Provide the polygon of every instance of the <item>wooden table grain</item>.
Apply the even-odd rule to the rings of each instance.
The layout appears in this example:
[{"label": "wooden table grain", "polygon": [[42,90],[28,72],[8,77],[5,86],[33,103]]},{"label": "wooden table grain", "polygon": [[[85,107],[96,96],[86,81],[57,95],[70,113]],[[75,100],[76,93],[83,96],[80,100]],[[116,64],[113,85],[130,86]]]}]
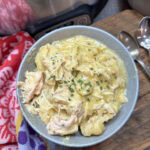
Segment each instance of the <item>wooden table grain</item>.
[{"label": "wooden table grain", "polygon": [[[77,150],[150,150],[150,81],[149,79],[143,71],[141,67],[137,64],[137,65],[139,72],[139,79],[140,83],[139,94],[138,100],[135,108],[129,120],[128,121],[117,133],[107,140],[97,145],[85,148],[80,148]],[[139,22],[143,16],[136,12],[137,11],[130,10],[126,10],[114,16],[110,17],[98,22],[92,26],[99,28],[100,28],[110,33],[115,36],[122,30],[124,30],[134,35],[134,33],[138,26]],[[147,54],[145,50],[141,48],[141,58],[149,67],[150,65],[150,59]],[[68,148],[56,145],[55,144],[55,148],[51,148],[51,150],[71,150],[74,148]]]}]

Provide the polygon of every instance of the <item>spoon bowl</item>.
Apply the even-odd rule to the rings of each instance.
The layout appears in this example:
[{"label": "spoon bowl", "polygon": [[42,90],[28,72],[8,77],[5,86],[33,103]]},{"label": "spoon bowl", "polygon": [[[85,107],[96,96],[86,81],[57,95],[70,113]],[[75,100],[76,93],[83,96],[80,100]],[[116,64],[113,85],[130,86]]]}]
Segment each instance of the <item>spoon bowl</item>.
[{"label": "spoon bowl", "polygon": [[118,34],[118,39],[126,46],[131,55],[134,60],[137,60],[135,59],[139,58],[140,50],[139,52],[139,47],[137,43],[134,39],[128,32],[122,31]]},{"label": "spoon bowl", "polygon": [[148,52],[150,56],[150,17],[148,16],[147,16],[143,18],[140,23],[137,31],[135,35],[140,46],[144,48],[145,48]]},{"label": "spoon bowl", "polygon": [[118,34],[118,39],[125,45],[130,53],[130,54],[134,60],[140,64],[143,69],[147,74],[150,78],[150,71],[149,69],[140,58],[140,49],[136,41],[128,32],[122,31]]}]

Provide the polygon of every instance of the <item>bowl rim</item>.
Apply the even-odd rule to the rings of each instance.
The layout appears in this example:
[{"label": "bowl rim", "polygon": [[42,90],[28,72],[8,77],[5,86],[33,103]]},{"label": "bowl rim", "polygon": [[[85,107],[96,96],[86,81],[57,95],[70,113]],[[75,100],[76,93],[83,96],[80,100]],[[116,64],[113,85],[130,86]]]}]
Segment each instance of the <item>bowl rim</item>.
[{"label": "bowl rim", "polygon": [[19,80],[19,76],[21,71],[22,65],[23,67],[24,62],[27,57],[32,51],[36,45],[36,44],[40,42],[44,39],[52,34],[53,34],[65,29],[70,29],[74,28],[78,29],[81,28],[93,30],[103,32],[103,33],[108,35],[109,36],[117,42],[125,49],[126,49],[126,53],[127,53],[133,65],[135,72],[135,77],[137,86],[136,87],[135,92],[136,90],[135,95],[134,102],[126,117],[117,128],[113,131],[107,136],[106,136],[102,139],[98,140],[94,142],[92,142],[85,144],[76,144],[78,143],[72,144],[66,143],[62,141],[58,141],[50,137],[49,137],[39,130],[37,130],[35,126],[28,120],[28,118],[25,113],[22,106],[21,105],[22,102],[21,102],[19,94],[19,89],[17,85],[17,93],[16,91],[17,98],[21,111],[23,115],[23,116],[30,126],[39,134],[47,140],[63,146],[79,148],[82,147],[87,147],[95,145],[102,142],[111,137],[121,129],[129,119],[133,111],[136,104],[138,98],[139,86],[139,80],[138,71],[134,61],[126,47],[115,37],[111,34],[99,28],[95,27],[88,26],[82,25],[74,25],[72,26],[62,27],[58,29],[56,29],[46,34],[39,39],[29,48],[28,52],[27,52],[22,60],[18,70],[16,84]]}]

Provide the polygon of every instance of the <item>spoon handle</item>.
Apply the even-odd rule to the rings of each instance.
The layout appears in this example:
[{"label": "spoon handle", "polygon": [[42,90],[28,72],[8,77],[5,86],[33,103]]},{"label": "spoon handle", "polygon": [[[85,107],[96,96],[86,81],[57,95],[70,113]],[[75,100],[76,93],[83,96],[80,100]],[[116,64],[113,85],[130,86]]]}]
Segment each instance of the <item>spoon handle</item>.
[{"label": "spoon handle", "polygon": [[135,60],[141,65],[141,66],[150,78],[150,69],[146,66],[142,60],[138,58],[138,59]]},{"label": "spoon handle", "polygon": [[150,57],[150,49],[148,49],[148,53]]},{"label": "spoon handle", "polygon": [[149,49],[145,47],[143,47],[148,53],[149,57],[150,55],[150,49]]}]

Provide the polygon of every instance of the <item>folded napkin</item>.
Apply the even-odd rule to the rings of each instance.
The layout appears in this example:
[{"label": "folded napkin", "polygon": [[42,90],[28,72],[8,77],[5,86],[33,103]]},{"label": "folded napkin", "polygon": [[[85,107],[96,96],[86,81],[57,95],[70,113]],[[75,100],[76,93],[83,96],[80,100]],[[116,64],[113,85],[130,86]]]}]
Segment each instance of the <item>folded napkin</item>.
[{"label": "folded napkin", "polygon": [[32,45],[34,41],[27,32],[20,32],[11,36],[5,37],[0,38],[0,150],[18,150],[16,149],[25,150],[45,150],[46,148],[45,144],[44,143],[39,136],[26,122],[23,118],[17,101],[16,92],[16,78],[18,69],[22,59],[28,50]]}]

